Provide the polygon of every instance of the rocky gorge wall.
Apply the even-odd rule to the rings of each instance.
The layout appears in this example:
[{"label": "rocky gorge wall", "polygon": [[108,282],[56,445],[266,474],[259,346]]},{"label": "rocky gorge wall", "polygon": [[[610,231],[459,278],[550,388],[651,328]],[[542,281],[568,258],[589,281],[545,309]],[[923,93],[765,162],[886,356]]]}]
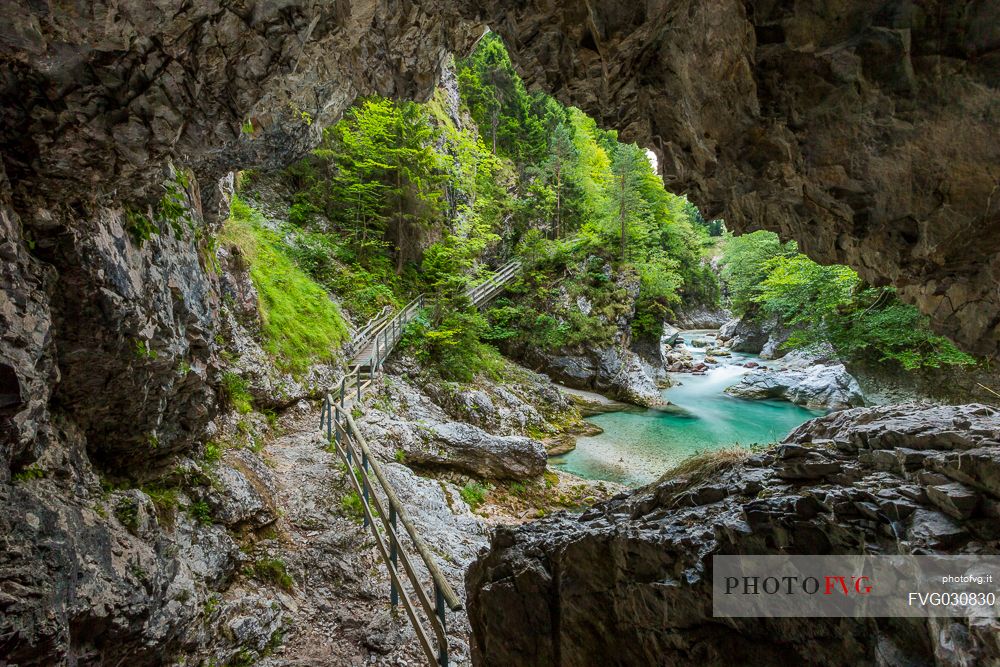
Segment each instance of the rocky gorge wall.
[{"label": "rocky gorge wall", "polygon": [[[466,53],[487,24],[503,34],[527,79],[657,150],[670,189],[686,189],[738,229],[774,228],[818,260],[846,262],[874,283],[893,283],[969,351],[991,355],[998,348],[998,210],[997,9],[987,2],[696,2],[594,3],[311,2],[103,2],[54,5],[5,0],[0,31],[0,457],[2,619],[0,647],[9,652],[27,631],[43,661],[152,661],[148,646],[180,648],[188,615],[161,616],[205,591],[189,582],[227,578],[237,569],[236,548],[217,530],[182,520],[180,540],[164,542],[149,521],[150,508],[123,492],[101,493],[102,476],[140,477],[203,439],[216,412],[221,290],[205,254],[223,201],[214,184],[235,167],[282,166],[302,154],[359,94],[422,98],[431,93],[448,52]],[[137,509],[134,531],[107,516],[120,502]],[[164,215],[163,196],[182,198],[184,223]],[[191,579],[184,568],[211,556],[208,568]],[[135,238],[146,223],[157,228],[141,244]]]},{"label": "rocky gorge wall", "polygon": [[626,140],[637,140],[656,151],[668,189],[686,193],[737,232],[765,228],[797,241],[802,251],[821,263],[846,263],[875,285],[892,285],[933,319],[935,327],[977,355],[994,355],[999,345],[1000,306],[995,292],[1000,246],[1000,147],[995,140],[1000,107],[1000,8],[990,2],[914,2],[907,0],[826,2],[756,1],[591,3],[582,1],[566,3],[497,3],[489,24],[504,36],[527,81],[589,112],[606,126],[619,128]]}]

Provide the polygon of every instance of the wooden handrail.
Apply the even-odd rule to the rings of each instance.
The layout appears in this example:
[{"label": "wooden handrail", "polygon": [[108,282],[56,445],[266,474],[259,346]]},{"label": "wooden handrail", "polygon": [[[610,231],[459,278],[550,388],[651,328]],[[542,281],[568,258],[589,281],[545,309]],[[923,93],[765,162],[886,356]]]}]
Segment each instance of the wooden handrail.
[{"label": "wooden handrail", "polygon": [[491,277],[479,284],[467,290],[466,295],[476,306],[480,306],[487,301],[500,292],[502,287],[520,271],[522,265],[519,260],[513,260],[500,268]]},{"label": "wooden handrail", "polygon": [[352,343],[365,342],[370,338],[370,332],[379,326],[392,312],[391,306],[387,305],[375,316],[368,321],[364,326],[357,330],[352,338]]},{"label": "wooden handrail", "polygon": [[[362,504],[365,526],[370,526],[381,556],[389,572],[391,584],[390,598],[393,605],[402,602],[430,666],[448,667],[448,643],[445,620],[445,603],[453,611],[460,611],[463,607],[416,528],[405,507],[399,499],[349,411],[338,405],[331,394],[326,394],[321,415],[321,432],[325,424],[327,437],[347,467],[348,477]],[[399,548],[400,542],[396,527],[397,516],[425,566],[434,586],[434,604],[420,582],[420,577],[406,552]],[[438,647],[436,655],[412,602],[405,592],[399,572],[396,566],[397,560],[401,562],[405,573],[435,636]],[[388,548],[381,533],[377,530],[375,520],[377,515],[389,540]],[[376,487],[385,495],[388,512],[375,492]],[[374,472],[378,487],[372,483],[368,467]],[[356,443],[361,452],[355,452],[352,443]]]},{"label": "wooden handrail", "polygon": [[[366,359],[355,358],[355,365],[325,396],[319,429],[326,427],[326,435],[347,467],[350,482],[361,500],[365,526],[370,526],[380,554],[388,570],[391,584],[390,599],[392,604],[402,603],[430,665],[448,666],[448,643],[446,631],[445,606],[459,612],[463,606],[419,533],[408,512],[398,497],[350,412],[348,401],[361,400],[364,389],[370,386],[376,373],[401,337],[404,328],[424,305],[424,295],[420,294],[391,317],[374,319],[361,330],[366,336],[363,347],[372,349]],[[515,259],[503,266],[486,281],[466,291],[466,295],[478,307],[497,294],[521,270],[521,263]],[[434,586],[434,604],[429,598],[408,555],[400,547],[396,524],[397,517],[402,524],[411,543],[423,562]],[[402,568],[433,631],[438,647],[436,656],[423,624],[403,587],[397,561],[402,562]],[[388,505],[387,513],[368,473],[369,466]],[[389,540],[388,547],[374,520],[377,515]],[[360,457],[354,450],[353,442],[360,450]],[[362,377],[362,368],[366,369],[367,377]]]},{"label": "wooden handrail", "polygon": [[[442,627],[440,633],[435,626],[435,634],[439,642],[439,652],[436,656],[423,624],[419,620],[411,602],[407,596],[397,594],[405,591],[395,563],[398,556],[402,556],[404,567],[413,589],[417,592],[428,618],[434,619],[436,614],[427,611],[425,603],[426,597],[406,554],[398,548],[399,542],[394,527],[386,523],[384,517],[386,513],[378,497],[373,495],[370,502],[367,491],[371,485],[364,466],[359,469],[353,464],[358,460],[345,431],[343,446],[340,442],[340,420],[332,417],[338,409],[335,404],[328,402],[328,418],[336,424],[337,438],[333,439],[333,444],[348,470],[348,477],[361,502],[366,526],[371,526],[377,546],[390,575],[391,588],[391,598],[394,606],[400,598],[430,665],[442,665],[441,655],[447,655],[447,640]],[[381,534],[376,530],[371,504],[375,505],[375,513],[383,520],[391,545],[387,548]],[[437,625],[432,619],[432,627]],[[363,481],[358,480],[359,475]]]},{"label": "wooden handrail", "polygon": [[380,466],[371,453],[366,440],[357,427],[350,413],[343,411],[346,420],[362,451],[368,458],[376,477],[380,483],[390,503],[395,509],[406,530],[426,565],[435,583],[441,590],[450,609],[454,611],[462,609],[462,604],[438,567],[425,543],[418,533],[407,511],[396,495]]}]

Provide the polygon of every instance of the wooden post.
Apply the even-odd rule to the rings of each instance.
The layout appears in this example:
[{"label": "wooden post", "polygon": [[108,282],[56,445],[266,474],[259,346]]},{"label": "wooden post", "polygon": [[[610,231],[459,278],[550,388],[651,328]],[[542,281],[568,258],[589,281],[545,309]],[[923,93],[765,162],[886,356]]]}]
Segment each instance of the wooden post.
[{"label": "wooden post", "polygon": [[[363,450],[362,453],[362,468],[363,472],[362,477],[362,492],[364,503],[367,504],[369,495],[368,486],[368,480],[367,476],[368,470],[368,459],[367,452]],[[365,515],[363,524],[366,528],[368,524],[367,515]]]},{"label": "wooden post", "polygon": [[[439,585],[435,581],[435,606],[437,614],[441,624],[442,630],[446,630],[445,604],[443,593]],[[438,648],[438,662],[441,667],[448,667],[448,647],[445,641]]]},{"label": "wooden post", "polygon": [[[397,527],[395,507],[389,502],[389,512],[390,522],[392,529],[392,533],[390,537],[390,556],[391,564],[394,570],[397,566],[398,557],[397,553],[398,545],[396,539],[396,533]],[[397,607],[399,600],[399,591],[391,580],[390,600],[393,607]]]}]

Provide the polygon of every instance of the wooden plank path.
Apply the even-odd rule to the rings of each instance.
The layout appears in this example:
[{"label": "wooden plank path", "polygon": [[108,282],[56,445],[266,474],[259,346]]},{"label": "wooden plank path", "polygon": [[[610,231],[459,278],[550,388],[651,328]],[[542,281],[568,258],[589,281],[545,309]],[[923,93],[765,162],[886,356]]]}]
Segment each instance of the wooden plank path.
[{"label": "wooden plank path", "polygon": [[[390,602],[393,608],[401,603],[430,667],[447,667],[449,658],[445,608],[459,612],[463,607],[413,523],[371,451],[351,414],[356,404],[359,408],[364,392],[400,339],[407,324],[417,317],[425,304],[424,295],[420,295],[391,317],[386,312],[376,316],[351,339],[355,350],[350,371],[325,394],[319,430],[347,467],[347,476],[362,502],[364,525],[370,527],[380,555],[390,575]],[[478,309],[502,292],[506,285],[520,273],[521,263],[515,260],[502,266],[488,279],[466,291],[466,295]],[[432,593],[426,589],[406,550],[400,547],[401,536],[407,537],[430,576]],[[399,532],[397,520],[403,524],[405,531]]]},{"label": "wooden plank path", "polygon": [[465,293],[476,307],[481,307],[490,301],[504,290],[507,284],[519,274],[522,267],[521,261],[513,260],[499,268],[490,278],[476,286],[469,288]]},{"label": "wooden plank path", "polygon": [[417,317],[424,304],[424,296],[420,295],[408,304],[393,317],[384,321],[369,334],[369,338],[355,355],[351,362],[351,366],[357,366],[364,370],[376,370],[389,354],[401,337],[406,325]]}]

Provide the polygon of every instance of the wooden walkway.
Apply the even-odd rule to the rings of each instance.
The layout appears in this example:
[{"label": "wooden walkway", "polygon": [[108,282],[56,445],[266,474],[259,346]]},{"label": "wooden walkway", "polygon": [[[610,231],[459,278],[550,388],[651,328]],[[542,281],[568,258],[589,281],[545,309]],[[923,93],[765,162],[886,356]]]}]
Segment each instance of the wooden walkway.
[{"label": "wooden walkway", "polygon": [[493,276],[478,285],[467,290],[466,294],[477,308],[481,307],[490,301],[503,291],[508,283],[521,273],[522,263],[516,259],[499,268]]},{"label": "wooden walkway", "polygon": [[[447,667],[449,658],[446,618],[446,610],[459,611],[463,606],[444,576],[375,458],[352,416],[353,407],[359,407],[364,392],[400,339],[407,324],[417,317],[425,305],[424,295],[420,295],[391,317],[384,311],[363,327],[351,340],[354,351],[350,371],[325,394],[319,429],[329,446],[333,446],[347,468],[347,475],[362,503],[365,526],[370,527],[380,554],[390,576],[390,603],[394,608],[401,603],[414,631],[430,667]],[[477,308],[485,305],[503,291],[506,285],[520,273],[521,263],[515,260],[504,265],[488,279],[466,291],[466,295]],[[405,536],[421,560],[431,581],[431,588],[427,590],[407,551],[401,548],[400,538]],[[398,522],[405,529],[400,532]]]}]

